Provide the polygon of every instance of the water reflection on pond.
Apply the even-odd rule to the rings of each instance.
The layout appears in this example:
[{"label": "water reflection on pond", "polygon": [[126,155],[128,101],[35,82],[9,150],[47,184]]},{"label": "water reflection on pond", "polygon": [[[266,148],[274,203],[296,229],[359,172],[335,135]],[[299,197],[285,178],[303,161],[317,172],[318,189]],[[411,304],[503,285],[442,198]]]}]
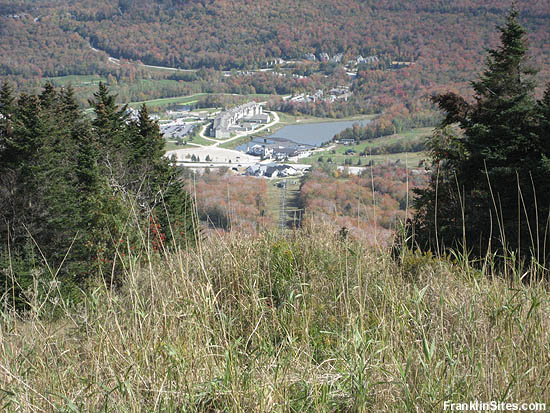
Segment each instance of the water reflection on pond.
[{"label": "water reflection on pond", "polygon": [[[365,127],[371,121],[365,118],[364,120],[344,121],[323,122],[317,123],[298,124],[285,126],[271,135],[260,138],[255,138],[252,143],[263,143],[264,139],[275,138],[282,138],[296,143],[316,146],[320,146],[322,143],[330,141],[336,134],[347,128],[352,127],[355,123]],[[247,147],[252,144],[248,143],[239,146],[235,149],[246,151]]]}]

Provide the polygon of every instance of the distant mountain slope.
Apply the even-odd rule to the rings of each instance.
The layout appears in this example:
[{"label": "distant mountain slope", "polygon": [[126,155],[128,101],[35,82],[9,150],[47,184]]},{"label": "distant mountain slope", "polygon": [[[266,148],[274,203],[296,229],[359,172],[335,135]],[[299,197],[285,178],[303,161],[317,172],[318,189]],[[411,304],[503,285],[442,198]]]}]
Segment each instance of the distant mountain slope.
[{"label": "distant mountain slope", "polygon": [[[188,68],[211,67],[218,69],[259,67],[275,57],[287,59],[303,58],[306,53],[344,54],[343,61],[358,56],[376,55],[386,61],[408,61],[416,63],[416,68],[408,71],[415,78],[421,77],[434,84],[442,85],[465,82],[475,74],[486,48],[497,44],[495,25],[502,23],[511,2],[496,0],[422,0],[418,1],[374,0],[280,0],[276,1],[258,0],[121,0],[114,2],[105,0],[61,1],[0,0],[0,74],[28,77],[74,74],[104,73],[113,69],[107,55],[163,66]],[[546,1],[523,0],[518,2],[522,21],[529,33],[534,66],[542,70],[542,77],[550,80],[550,4]],[[92,52],[91,45],[105,53]]]},{"label": "distant mountain slope", "polygon": [[[258,0],[172,1],[138,1],[119,1],[119,8],[103,6],[101,17],[92,6],[102,1],[90,2],[90,8],[81,9],[74,20],[66,25],[92,40],[94,45],[116,56],[141,60],[145,63],[187,67],[212,66],[225,68],[260,64],[270,57],[297,58],[308,52],[329,54],[346,53],[355,55],[388,54],[397,60],[412,60],[459,56],[467,59],[471,53],[482,53],[483,49],[494,37],[494,26],[499,23],[509,6],[508,2],[492,1],[396,1],[279,0],[275,1]],[[546,2],[520,1],[524,22],[532,34],[533,46],[537,47],[548,41],[550,21],[550,5]]]}]

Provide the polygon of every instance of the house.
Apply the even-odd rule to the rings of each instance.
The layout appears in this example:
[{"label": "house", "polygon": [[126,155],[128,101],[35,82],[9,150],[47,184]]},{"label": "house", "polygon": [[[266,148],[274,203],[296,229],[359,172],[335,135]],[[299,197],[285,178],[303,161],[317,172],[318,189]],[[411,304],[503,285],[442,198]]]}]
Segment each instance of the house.
[{"label": "house", "polygon": [[404,61],[392,61],[390,67],[393,69],[398,69],[410,66],[414,64],[412,62]]},{"label": "house", "polygon": [[296,169],[289,165],[275,165],[271,166],[268,166],[265,172],[264,176],[272,178],[279,177],[285,177],[289,176],[296,175],[297,173]]},{"label": "house", "polygon": [[139,118],[139,111],[136,109],[129,107],[126,109],[126,113],[128,117],[128,120],[133,121],[137,121]]},{"label": "house", "polygon": [[269,123],[270,119],[270,117],[268,113],[259,113],[257,114],[243,119],[243,121],[248,122],[254,123],[265,124]]},{"label": "house", "polygon": [[339,53],[335,55],[330,59],[330,61],[335,63],[339,63],[341,62],[343,58],[343,54],[341,53]]},{"label": "house", "polygon": [[263,165],[258,163],[256,164],[250,165],[250,166],[246,168],[245,173],[246,175],[255,176],[263,176],[267,168],[267,165]]},{"label": "house", "polygon": [[299,94],[301,95],[294,96],[290,98],[290,102],[301,102],[305,101],[305,95],[303,94]]},{"label": "house", "polygon": [[373,64],[378,62],[379,60],[379,58],[377,56],[373,55],[374,56],[369,56],[365,57],[359,56],[356,57],[356,63],[359,64]]},{"label": "house", "polygon": [[298,148],[294,147],[282,147],[280,146],[273,149],[273,156],[275,160],[285,160],[292,157],[298,156],[301,152]]},{"label": "house", "polygon": [[337,96],[349,93],[349,87],[347,86],[340,86],[329,90],[329,92],[331,95],[335,95]]},{"label": "house", "polygon": [[270,67],[277,65],[281,65],[284,64],[284,60],[282,58],[278,58],[276,57],[271,60],[268,60],[267,62],[267,66]]},{"label": "house", "polygon": [[309,96],[308,97],[310,101],[316,102],[322,99],[323,97],[323,91],[321,90],[317,90],[313,95]]},{"label": "house", "polygon": [[255,164],[248,167],[245,172],[247,175],[270,178],[281,177],[293,176],[298,174],[298,170],[290,165],[268,164]]}]

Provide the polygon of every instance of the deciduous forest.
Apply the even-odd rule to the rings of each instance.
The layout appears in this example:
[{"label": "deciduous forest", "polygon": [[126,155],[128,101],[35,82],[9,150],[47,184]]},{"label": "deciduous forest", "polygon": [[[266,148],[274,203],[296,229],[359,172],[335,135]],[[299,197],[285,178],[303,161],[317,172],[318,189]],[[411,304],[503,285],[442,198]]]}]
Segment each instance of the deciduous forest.
[{"label": "deciduous forest", "polygon": [[[494,0],[476,2],[468,0],[450,1],[349,1],[344,4],[333,0],[294,1],[284,0],[278,2],[205,0],[201,1],[145,0],[109,2],[104,0],[91,0],[75,3],[67,1],[5,1],[0,2],[0,73],[22,84],[41,77],[74,74],[110,74],[119,79],[136,79],[136,69],[125,66],[126,59],[153,65],[184,68],[247,69],[263,67],[274,59],[301,60],[306,53],[342,54],[341,64],[360,56],[378,56],[376,64],[361,64],[354,86],[357,107],[371,104],[385,108],[397,100],[405,101],[412,110],[421,103],[420,98],[444,85],[462,92],[469,88],[469,80],[477,73],[485,49],[496,45],[498,38],[493,29],[503,18],[510,4]],[[528,28],[533,63],[541,69],[541,78],[549,79],[550,47],[547,28],[550,24],[550,12],[546,2],[519,1],[520,21]],[[307,76],[292,86],[292,90],[281,86],[281,79],[265,79],[275,75],[263,74],[261,82],[247,81],[259,93],[287,93],[315,87],[315,80]],[[326,65],[325,70],[331,72],[329,78],[346,79],[345,71]],[[117,64],[108,60],[108,54],[122,60]],[[391,62],[408,62],[403,66],[395,66]],[[297,72],[308,74],[307,65]],[[323,111],[330,114],[330,107]]]}]

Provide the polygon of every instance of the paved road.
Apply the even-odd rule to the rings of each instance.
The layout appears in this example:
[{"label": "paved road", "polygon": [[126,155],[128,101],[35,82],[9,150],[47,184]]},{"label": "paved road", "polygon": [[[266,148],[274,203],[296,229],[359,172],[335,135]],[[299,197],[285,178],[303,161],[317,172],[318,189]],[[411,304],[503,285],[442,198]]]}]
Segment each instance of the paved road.
[{"label": "paved road", "polygon": [[[142,67],[164,70],[185,72],[189,72],[193,73],[198,71],[200,69],[185,69],[163,66],[149,65],[141,63],[133,62],[132,63]],[[106,53],[108,56],[108,60],[112,63],[116,65],[120,66],[120,59],[111,56],[105,51],[95,48],[90,45],[90,47],[93,51]],[[273,68],[263,68],[259,69],[246,70],[245,72],[262,72],[273,71]],[[232,71],[223,71],[222,73],[227,75],[231,75]],[[289,61],[285,63],[293,63],[296,61]]]},{"label": "paved road", "polygon": [[[197,69],[184,69],[168,67],[143,64],[143,63],[132,62],[132,63],[142,67],[165,70],[173,71],[192,72],[196,72],[199,70]],[[100,50],[90,45],[90,47],[93,51],[106,53],[108,56],[108,60],[112,63],[116,65],[120,66],[120,59],[111,56],[105,51]]]}]

